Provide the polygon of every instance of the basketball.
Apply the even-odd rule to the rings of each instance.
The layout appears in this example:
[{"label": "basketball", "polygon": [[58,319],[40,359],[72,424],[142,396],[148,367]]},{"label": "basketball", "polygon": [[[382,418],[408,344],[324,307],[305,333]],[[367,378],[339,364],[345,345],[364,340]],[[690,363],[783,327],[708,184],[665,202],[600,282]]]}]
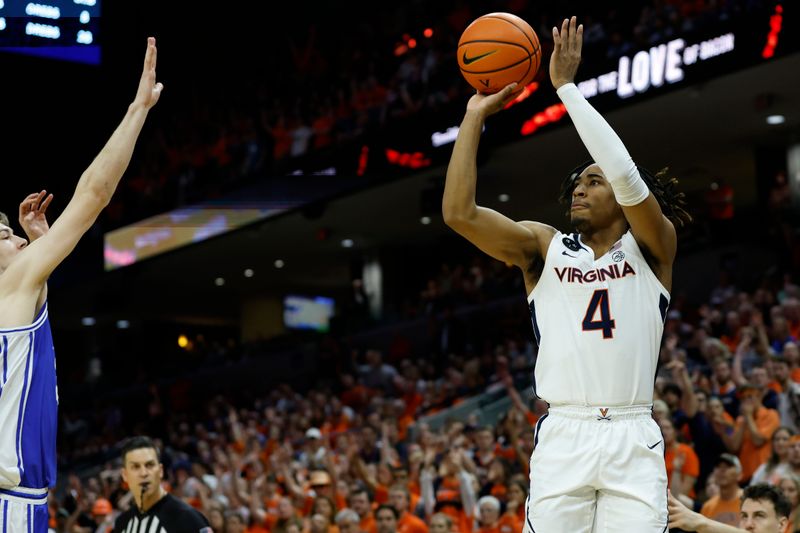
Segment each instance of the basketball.
[{"label": "basketball", "polygon": [[519,84],[519,90],[532,81],[538,71],[541,60],[541,49],[538,37],[529,24],[513,14],[499,12],[484,15],[475,20],[465,29],[460,38],[457,51],[458,64],[461,72],[468,83],[481,93],[491,94],[499,91],[512,82]]}]

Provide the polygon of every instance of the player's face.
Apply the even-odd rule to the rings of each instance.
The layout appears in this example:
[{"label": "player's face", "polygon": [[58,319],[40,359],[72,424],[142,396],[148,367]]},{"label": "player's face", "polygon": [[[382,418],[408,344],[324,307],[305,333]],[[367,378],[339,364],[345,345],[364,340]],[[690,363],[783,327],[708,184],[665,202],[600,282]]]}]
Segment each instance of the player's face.
[{"label": "player's face", "polygon": [[27,240],[18,236],[14,235],[13,230],[4,224],[0,224],[0,273],[6,269],[20,252],[28,245]]},{"label": "player's face", "polygon": [[576,179],[571,201],[570,214],[571,222],[575,228],[582,232],[594,228],[601,228],[609,225],[619,218],[624,216],[620,207],[617,203],[610,185],[598,165],[590,165]]},{"label": "player's face", "polygon": [[140,448],[128,452],[125,457],[122,472],[123,479],[126,481],[132,493],[138,498],[142,492],[142,488],[145,488],[144,492],[145,498],[152,497],[158,494],[163,476],[163,468],[157,457],[156,451],[152,448]]},{"label": "player's face", "polygon": [[746,499],[742,504],[739,527],[751,533],[779,533],[783,532],[787,521],[786,517],[777,517],[774,507],[771,501],[767,500],[760,500]]}]

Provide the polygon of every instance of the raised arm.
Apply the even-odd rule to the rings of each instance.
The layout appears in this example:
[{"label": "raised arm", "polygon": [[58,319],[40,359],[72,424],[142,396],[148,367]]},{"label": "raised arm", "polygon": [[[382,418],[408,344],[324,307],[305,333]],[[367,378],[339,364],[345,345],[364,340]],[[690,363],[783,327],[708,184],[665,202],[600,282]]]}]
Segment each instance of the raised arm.
[{"label": "raised arm", "polygon": [[155,39],[151,37],[148,41],[143,70],[136,95],[125,116],[104,147],[80,178],[72,198],[61,215],[53,224],[48,232],[29,245],[22,256],[11,266],[23,273],[18,280],[25,286],[40,286],[75,247],[80,239],[93,224],[101,212],[108,204],[131,158],[135,144],[149,111],[157,103],[163,87],[161,83],[156,83],[156,48]]},{"label": "raised arm", "polygon": [[544,247],[555,232],[552,227],[533,222],[516,222],[492,209],[478,206],[476,200],[477,167],[476,160],[480,136],[486,118],[501,109],[510,98],[515,85],[511,84],[495,95],[476,94],[470,100],[456,140],[447,171],[442,207],[444,220],[447,225],[492,257],[508,264],[512,264],[526,270],[534,258],[541,257]]},{"label": "raised arm", "polygon": [[580,62],[583,30],[582,25],[576,27],[576,17],[563,21],[561,29],[553,28],[554,48],[550,65],[550,74],[552,82],[567,110],[584,144],[595,162],[602,170],[613,190],[616,198],[622,209],[636,240],[646,247],[660,265],[671,266],[675,256],[677,243],[676,233],[673,224],[663,215],[660,205],[641,177],[636,165],[621,140],[605,120],[585,99],[574,83],[575,76]]}]

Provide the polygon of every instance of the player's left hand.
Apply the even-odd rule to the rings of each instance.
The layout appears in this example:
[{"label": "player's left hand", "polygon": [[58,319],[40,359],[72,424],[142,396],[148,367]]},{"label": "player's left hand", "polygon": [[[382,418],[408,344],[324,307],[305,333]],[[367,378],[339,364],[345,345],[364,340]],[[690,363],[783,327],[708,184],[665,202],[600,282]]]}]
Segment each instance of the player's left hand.
[{"label": "player's left hand", "polygon": [[43,189],[41,192],[28,195],[19,206],[19,223],[31,242],[46,234],[49,230],[49,226],[45,213],[53,198],[53,194],[49,194]]},{"label": "player's left hand", "polygon": [[149,37],[147,49],[144,62],[143,69],[134,103],[140,105],[146,110],[152,108],[158,101],[164,84],[156,81],[156,70],[157,54],[156,41],[154,37]]},{"label": "player's left hand", "polygon": [[569,19],[564,19],[560,31],[557,27],[553,28],[554,49],[551,56],[550,67],[550,76],[555,90],[568,83],[573,83],[580,63],[583,33],[583,25],[577,25],[576,17],[574,16]]}]

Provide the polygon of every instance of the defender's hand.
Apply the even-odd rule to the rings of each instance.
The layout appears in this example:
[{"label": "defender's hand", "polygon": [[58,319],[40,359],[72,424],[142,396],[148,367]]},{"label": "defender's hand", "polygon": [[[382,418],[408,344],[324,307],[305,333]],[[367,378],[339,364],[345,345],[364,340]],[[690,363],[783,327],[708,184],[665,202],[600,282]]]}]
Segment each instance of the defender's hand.
[{"label": "defender's hand", "polygon": [[136,96],[134,101],[134,105],[141,105],[146,111],[154,106],[158,101],[164,84],[156,82],[156,64],[157,56],[156,41],[154,37],[149,37],[147,49],[142,74]]},{"label": "defender's hand", "polygon": [[47,191],[43,190],[39,193],[33,193],[27,196],[19,206],[19,222],[31,242],[46,234],[49,230],[49,225],[46,216],[46,211],[53,198],[53,194],[47,195]]}]

